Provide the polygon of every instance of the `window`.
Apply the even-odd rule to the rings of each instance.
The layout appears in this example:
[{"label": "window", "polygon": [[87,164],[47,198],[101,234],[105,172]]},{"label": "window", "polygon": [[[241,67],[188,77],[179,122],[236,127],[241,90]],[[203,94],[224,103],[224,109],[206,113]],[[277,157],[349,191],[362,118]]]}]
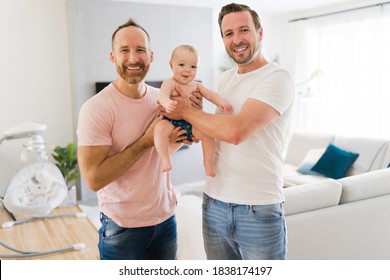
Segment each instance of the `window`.
[{"label": "window", "polygon": [[297,86],[296,112],[294,128],[334,133],[336,134],[390,138],[390,10],[388,6],[377,7],[309,20],[304,23],[292,23],[296,36],[301,39],[296,49],[301,51],[296,52],[296,66],[295,81],[305,81]]}]

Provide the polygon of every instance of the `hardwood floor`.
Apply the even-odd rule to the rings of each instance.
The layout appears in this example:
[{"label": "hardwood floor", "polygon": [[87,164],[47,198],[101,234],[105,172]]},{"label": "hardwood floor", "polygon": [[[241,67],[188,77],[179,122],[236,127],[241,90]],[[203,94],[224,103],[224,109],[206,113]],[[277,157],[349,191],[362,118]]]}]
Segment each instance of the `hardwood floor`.
[{"label": "hardwood floor", "polygon": [[[83,243],[86,247],[81,250],[66,252],[31,258],[32,259],[55,260],[95,260],[99,259],[99,254],[97,246],[98,240],[98,232],[89,219],[85,217],[74,217],[66,217],[33,221],[28,223],[18,224],[8,228],[0,228],[0,241],[20,250],[33,251],[48,251],[71,246],[78,243]],[[57,208],[51,211],[50,215],[60,214],[75,213],[82,212],[78,206],[71,207]],[[0,204],[0,225],[8,221],[12,221],[12,218]],[[0,255],[5,255],[14,254],[16,253],[0,245]],[[18,220],[23,217],[17,217]]]}]

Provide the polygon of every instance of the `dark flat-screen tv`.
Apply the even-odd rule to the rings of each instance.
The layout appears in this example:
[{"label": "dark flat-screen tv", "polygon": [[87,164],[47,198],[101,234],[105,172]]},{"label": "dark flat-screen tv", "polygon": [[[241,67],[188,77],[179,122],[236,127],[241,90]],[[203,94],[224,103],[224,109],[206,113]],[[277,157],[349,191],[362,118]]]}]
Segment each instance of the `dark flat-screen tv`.
[{"label": "dark flat-screen tv", "polygon": [[[109,84],[112,82],[96,82],[95,85],[95,94],[99,92],[103,89]],[[154,87],[159,88],[161,87],[162,81],[146,81],[147,84]]]}]

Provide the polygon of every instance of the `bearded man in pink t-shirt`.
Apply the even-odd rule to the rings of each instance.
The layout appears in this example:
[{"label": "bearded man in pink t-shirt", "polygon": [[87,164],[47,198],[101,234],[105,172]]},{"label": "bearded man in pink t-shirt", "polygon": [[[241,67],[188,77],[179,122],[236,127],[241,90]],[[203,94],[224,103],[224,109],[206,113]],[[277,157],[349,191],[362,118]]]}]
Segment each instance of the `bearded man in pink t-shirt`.
[{"label": "bearded man in pink t-shirt", "polygon": [[[145,84],[145,77],[153,60],[153,53],[150,49],[150,38],[145,29],[131,19],[116,29],[112,36],[112,50],[109,57],[115,65],[118,75],[117,79],[83,104],[80,113],[77,131],[78,139],[78,160],[83,179],[91,190],[97,193],[101,213],[100,217],[101,225],[99,232],[99,250],[101,259],[175,259],[177,248],[177,232],[174,211],[176,204],[176,196],[167,174],[162,172],[162,163],[154,147],[153,132],[154,126],[162,117],[158,116],[157,103],[158,89]],[[170,150],[174,153],[180,146],[179,141],[186,139],[185,131],[177,127],[170,136]],[[194,106],[201,107],[201,100],[195,97]]]}]

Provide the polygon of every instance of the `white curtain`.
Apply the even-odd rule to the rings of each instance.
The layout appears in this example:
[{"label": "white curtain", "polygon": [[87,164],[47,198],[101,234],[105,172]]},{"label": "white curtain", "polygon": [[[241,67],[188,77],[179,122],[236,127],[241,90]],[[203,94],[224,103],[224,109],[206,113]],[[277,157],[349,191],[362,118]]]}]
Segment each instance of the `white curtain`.
[{"label": "white curtain", "polygon": [[294,129],[298,128],[299,129],[304,128],[305,124],[305,116],[304,112],[306,111],[305,104],[303,96],[306,92],[308,88],[308,80],[311,74],[308,72],[307,51],[308,46],[307,42],[308,34],[307,35],[308,30],[307,21],[297,21],[290,24],[289,36],[289,40],[291,49],[294,56],[293,60],[294,64],[293,74],[296,85],[296,96],[294,104],[295,105],[293,117],[293,121],[297,127],[294,127]]},{"label": "white curtain", "polygon": [[321,17],[304,21],[304,30],[297,28],[299,22],[290,24],[297,31],[302,33],[293,40],[299,39],[302,48],[295,51],[297,61],[295,71],[294,78],[297,84],[296,114],[294,120],[294,129],[301,129],[334,133],[334,134],[390,138],[390,7],[386,5],[339,14]]}]

